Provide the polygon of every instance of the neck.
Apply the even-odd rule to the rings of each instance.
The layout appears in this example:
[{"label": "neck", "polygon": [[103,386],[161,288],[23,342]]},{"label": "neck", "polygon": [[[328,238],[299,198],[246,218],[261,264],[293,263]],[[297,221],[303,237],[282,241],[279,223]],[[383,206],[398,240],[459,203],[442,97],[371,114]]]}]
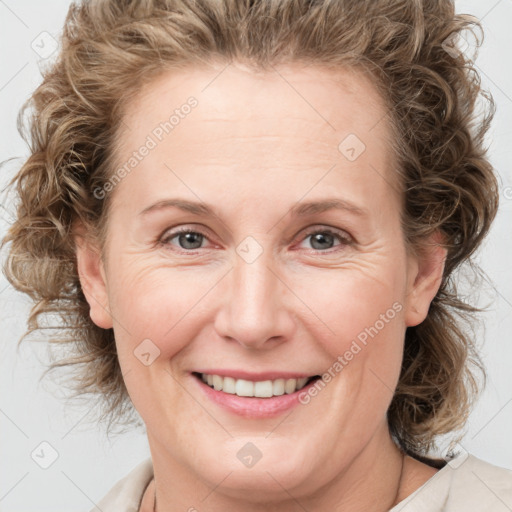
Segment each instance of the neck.
[{"label": "neck", "polygon": [[193,511],[200,510],[206,505],[211,512],[233,512],[241,510],[249,512],[291,512],[297,510],[297,501],[304,509],[312,511],[323,510],[359,512],[386,512],[405,497],[402,490],[407,478],[407,466],[401,453],[391,439],[387,427],[381,435],[376,435],[350,463],[344,466],[313,493],[301,493],[302,484],[292,489],[286,488],[268,476],[269,489],[281,491],[279,497],[267,500],[264,492],[248,500],[242,489],[238,493],[228,486],[230,471],[226,472],[224,479],[218,482],[205,482],[188,467],[181,464],[159,446],[149,436],[155,476],[155,481],[149,486],[140,512],[153,512],[155,497],[157,503],[156,512],[167,512],[180,509]]}]

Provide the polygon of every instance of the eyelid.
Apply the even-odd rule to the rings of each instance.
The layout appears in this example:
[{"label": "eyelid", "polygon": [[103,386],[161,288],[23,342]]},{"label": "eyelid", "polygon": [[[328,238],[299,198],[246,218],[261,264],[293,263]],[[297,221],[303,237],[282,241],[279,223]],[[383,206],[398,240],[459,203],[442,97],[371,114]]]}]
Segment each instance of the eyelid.
[{"label": "eyelid", "polygon": [[341,239],[345,240],[345,242],[354,242],[353,237],[349,233],[344,230],[325,225],[315,225],[310,228],[306,228],[306,230],[303,235],[304,238],[312,234],[317,233],[329,233],[339,237]]},{"label": "eyelid", "polygon": [[352,246],[355,242],[354,238],[347,232],[338,228],[335,228],[328,226],[317,225],[300,232],[302,233],[298,237],[297,244],[300,244],[310,236],[317,233],[329,233],[339,240],[339,244],[331,248],[323,250],[313,249],[314,248],[302,249],[309,253],[313,252],[315,254],[327,256],[340,251],[348,246]]},{"label": "eyelid", "polygon": [[[340,243],[336,246],[325,250],[308,249],[316,254],[329,254],[333,252],[337,252],[339,246],[348,246],[355,243],[354,238],[345,230],[325,225],[314,225],[300,231],[300,232],[293,240],[297,240],[296,244],[302,242],[308,237],[316,233],[328,233],[338,238]],[[157,242],[158,245],[165,248],[169,245],[169,240],[174,238],[182,233],[188,233],[193,232],[201,235],[212,244],[207,228],[197,227],[193,224],[185,224],[168,228],[158,237]],[[201,248],[188,250],[175,247],[175,251],[179,253],[193,255],[205,248]]]},{"label": "eyelid", "polygon": [[[158,243],[163,245],[167,245],[166,239],[167,241],[183,233],[196,233],[201,235],[205,238],[210,241],[210,237],[207,233],[207,230],[193,225],[180,225],[166,229],[157,239]],[[191,253],[195,250],[186,251],[182,249],[182,251]]]}]

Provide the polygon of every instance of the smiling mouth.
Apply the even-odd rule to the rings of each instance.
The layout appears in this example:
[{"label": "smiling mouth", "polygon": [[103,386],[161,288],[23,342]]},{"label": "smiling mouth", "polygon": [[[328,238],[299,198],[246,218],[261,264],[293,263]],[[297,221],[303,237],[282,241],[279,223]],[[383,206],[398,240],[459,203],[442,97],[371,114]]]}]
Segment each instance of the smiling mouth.
[{"label": "smiling mouth", "polygon": [[259,381],[254,381],[201,373],[193,372],[193,375],[214,390],[243,397],[268,398],[295,393],[303,388],[313,381],[319,379],[319,375],[302,378],[279,379]]}]

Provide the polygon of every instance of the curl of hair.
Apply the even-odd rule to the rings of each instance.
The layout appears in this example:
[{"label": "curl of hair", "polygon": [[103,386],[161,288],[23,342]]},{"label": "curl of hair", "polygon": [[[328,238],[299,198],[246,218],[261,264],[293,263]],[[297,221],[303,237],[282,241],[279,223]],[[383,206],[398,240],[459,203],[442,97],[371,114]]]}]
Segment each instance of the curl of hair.
[{"label": "curl of hair", "polygon": [[[42,327],[39,316],[54,313],[62,320],[50,342],[64,349],[67,356],[53,363],[53,367],[75,365],[75,393],[97,395],[103,402],[102,415],[114,424],[132,409],[117,358],[113,331],[99,328],[89,318],[89,308],[79,282],[72,232],[74,222],[80,220],[104,246],[110,198],[95,198],[94,190],[107,182],[116,166],[116,147],[122,131],[123,109],[147,83],[165,71],[215,62],[245,62],[257,69],[270,69],[277,64],[297,62],[333,67],[349,66],[368,72],[387,106],[403,195],[403,230],[409,249],[420,252],[423,240],[436,231],[441,231],[448,253],[442,282],[424,323],[406,330],[402,372],[387,415],[391,433],[406,451],[421,456],[435,446],[435,437],[463,427],[478,389],[477,373],[485,375],[472,335],[461,327],[479,310],[459,297],[453,277],[461,263],[472,263],[471,256],[487,234],[498,207],[497,181],[484,149],[484,137],[494,113],[493,99],[480,88],[479,76],[471,60],[462,52],[446,51],[446,40],[459,34],[473,34],[479,47],[480,24],[472,16],[455,14],[454,0],[94,0],[71,4],[66,20],[58,59],[43,73],[43,80],[18,115],[18,129],[30,146],[30,156],[12,181],[19,199],[16,218],[2,244],[11,243],[3,272],[15,288],[28,294],[34,301],[25,336]],[[30,133],[25,133],[21,115],[31,106]],[[483,116],[476,115],[479,98],[486,106]]]}]

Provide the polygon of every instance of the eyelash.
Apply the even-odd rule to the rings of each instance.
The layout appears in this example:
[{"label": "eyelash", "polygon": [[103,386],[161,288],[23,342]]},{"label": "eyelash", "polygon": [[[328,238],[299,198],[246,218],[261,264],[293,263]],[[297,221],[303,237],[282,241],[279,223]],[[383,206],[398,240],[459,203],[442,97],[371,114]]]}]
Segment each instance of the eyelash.
[{"label": "eyelash", "polygon": [[[349,246],[353,244],[353,239],[347,234],[344,235],[337,231],[327,227],[325,228],[317,228],[309,230],[303,235],[302,241],[313,235],[318,233],[331,235],[338,239],[340,243],[332,248],[325,250],[310,249],[317,253],[329,254],[333,252],[337,252],[337,247]],[[167,249],[170,246],[169,241],[182,234],[192,233],[201,235],[208,240],[208,236],[200,230],[183,227],[170,232],[168,229],[159,239],[157,244]],[[176,252],[184,254],[195,254],[203,248],[189,250],[180,248],[176,248]]]}]

